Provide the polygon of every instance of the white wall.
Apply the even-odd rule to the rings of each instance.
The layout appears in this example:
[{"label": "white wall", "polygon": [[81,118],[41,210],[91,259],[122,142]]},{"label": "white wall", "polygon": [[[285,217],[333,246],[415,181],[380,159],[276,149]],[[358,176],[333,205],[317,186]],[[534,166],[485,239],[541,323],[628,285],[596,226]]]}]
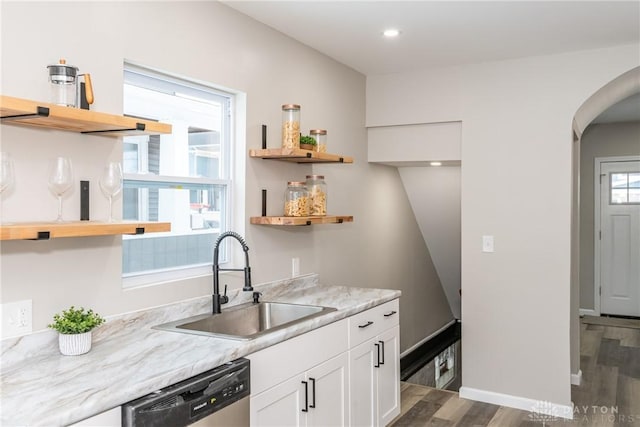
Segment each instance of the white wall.
[{"label": "white wall", "polygon": [[[570,315],[570,287],[571,152],[573,116],[582,103],[600,87],[640,62],[639,45],[631,45],[606,49],[391,75],[367,77],[367,126],[374,126],[462,120],[462,285],[463,387],[484,399],[499,396],[505,404],[522,406],[537,400],[545,400],[566,408],[570,405]],[[481,235],[495,235],[495,253],[481,253]],[[394,104],[381,102],[391,96]]]},{"label": "white wall", "polygon": [[594,287],[594,166],[596,157],[608,157],[617,156],[640,155],[640,122],[621,123],[601,124],[588,126],[581,137],[580,192],[580,304],[580,308],[594,310]]},{"label": "white wall", "polygon": [[461,288],[461,260],[460,256],[461,234],[460,186],[461,168],[457,166],[444,166],[442,167],[398,167],[399,172],[421,232],[428,248],[453,315],[459,319],[461,315],[461,297],[459,292]]},{"label": "white wall", "polygon": [[[292,102],[302,104],[302,128],[328,128],[329,150],[355,157],[354,165],[300,165],[246,158],[246,214],[242,225],[250,250],[254,283],[289,277],[292,257],[301,257],[301,273],[318,272],[323,283],[401,289],[401,348],[408,348],[453,319],[396,169],[366,163],[365,84],[364,76],[216,2],[3,2],[1,20],[2,94],[45,101],[48,97],[47,66],[62,57],[93,77],[97,111],[122,113],[123,60],[246,92],[247,96],[247,148],[260,148],[260,124],[269,125],[269,146],[280,145],[280,105]],[[1,302],[33,298],[34,330],[44,328],[54,313],[72,304],[90,306],[105,316],[211,293],[211,277],[123,291],[121,285],[121,241],[119,237],[97,237],[36,242],[29,241],[3,242],[1,249]],[[95,185],[104,162],[121,158],[120,140],[2,125],[2,150],[12,153],[16,166],[16,187],[2,198],[2,220],[46,220],[55,216],[55,201],[46,188],[46,161],[60,154],[71,157],[76,167],[76,180],[89,179],[93,184],[91,212],[106,212],[107,203]],[[329,187],[329,213],[354,215],[355,223],[297,228],[249,226],[248,217],[260,214],[260,192],[263,187],[269,190],[269,214],[280,214],[286,180],[301,179],[308,173],[324,173]],[[79,208],[78,186],[65,202],[65,215],[76,218]]]}]

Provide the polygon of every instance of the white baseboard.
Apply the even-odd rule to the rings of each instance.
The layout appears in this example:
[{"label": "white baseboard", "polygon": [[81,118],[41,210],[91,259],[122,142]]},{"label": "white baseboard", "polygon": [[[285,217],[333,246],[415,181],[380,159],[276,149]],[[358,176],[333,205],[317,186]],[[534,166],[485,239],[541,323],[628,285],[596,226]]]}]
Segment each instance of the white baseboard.
[{"label": "white baseboard", "polygon": [[582,371],[580,370],[575,374],[571,374],[571,384],[573,385],[580,386],[581,384],[582,375]]},{"label": "white baseboard", "polygon": [[582,315],[599,316],[599,313],[592,309],[586,309],[580,308],[579,311],[579,315],[584,316]]},{"label": "white baseboard", "polygon": [[516,396],[493,392],[467,387],[461,387],[459,390],[459,396],[463,398],[522,410],[532,412],[532,415],[537,413],[562,418],[569,419],[573,419],[573,406],[557,404],[550,402],[537,400]]}]

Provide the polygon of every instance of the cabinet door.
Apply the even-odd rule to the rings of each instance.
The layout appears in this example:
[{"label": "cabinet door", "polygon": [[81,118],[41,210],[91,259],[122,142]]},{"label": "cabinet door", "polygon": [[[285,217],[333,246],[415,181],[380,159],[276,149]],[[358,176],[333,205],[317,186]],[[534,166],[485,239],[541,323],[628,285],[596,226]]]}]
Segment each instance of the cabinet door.
[{"label": "cabinet door", "polygon": [[380,369],[375,367],[378,356],[374,344],[374,340],[369,340],[353,348],[349,352],[349,364],[350,374],[349,389],[350,413],[351,425],[355,427],[368,426],[376,426],[377,402],[377,370]]},{"label": "cabinet door", "polygon": [[377,341],[381,346],[381,363],[378,372],[378,405],[379,425],[383,426],[389,424],[400,412],[400,377],[399,354],[399,326],[395,326],[381,334],[377,337]]},{"label": "cabinet door", "polygon": [[349,418],[348,384],[349,374],[349,361],[347,353],[345,352],[312,369],[307,372],[309,408],[307,415],[307,426],[349,426]]},{"label": "cabinet door", "polygon": [[304,383],[305,377],[301,374],[293,377],[263,392],[251,397],[250,402],[250,420],[251,426],[275,426],[279,427],[290,426],[304,426],[305,418],[305,413],[302,411],[304,403]]}]

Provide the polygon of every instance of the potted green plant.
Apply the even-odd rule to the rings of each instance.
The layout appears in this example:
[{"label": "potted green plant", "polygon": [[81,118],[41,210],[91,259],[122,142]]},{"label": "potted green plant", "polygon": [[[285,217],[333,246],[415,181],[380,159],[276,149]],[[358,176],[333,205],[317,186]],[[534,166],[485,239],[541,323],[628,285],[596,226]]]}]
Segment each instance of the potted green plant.
[{"label": "potted green plant", "polygon": [[63,310],[62,313],[55,314],[53,318],[53,322],[47,326],[59,332],[59,348],[62,355],[80,355],[89,352],[91,348],[92,338],[91,331],[96,327],[102,324],[105,320],[91,309],[87,310],[83,308],[77,309],[73,305],[67,310]]},{"label": "potted green plant", "polygon": [[309,136],[301,136],[300,139],[300,148],[303,149],[316,151],[317,142],[313,137]]}]

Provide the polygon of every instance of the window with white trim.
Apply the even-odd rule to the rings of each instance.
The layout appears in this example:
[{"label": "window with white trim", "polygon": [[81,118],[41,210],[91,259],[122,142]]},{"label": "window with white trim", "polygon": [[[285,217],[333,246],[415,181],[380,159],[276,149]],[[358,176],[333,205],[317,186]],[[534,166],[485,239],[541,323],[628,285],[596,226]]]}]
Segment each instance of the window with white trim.
[{"label": "window with white trim", "polygon": [[[227,230],[231,216],[231,166],[230,155],[233,138],[233,111],[234,95],[204,84],[125,64],[124,79],[124,115],[172,124],[173,132],[167,135],[123,137],[123,169],[124,173],[123,204],[123,220],[171,222],[171,232],[132,236],[123,236],[123,278],[125,287],[130,287],[196,276],[210,273],[214,243],[220,233]],[[222,248],[222,263],[226,258],[226,251]]]}]

